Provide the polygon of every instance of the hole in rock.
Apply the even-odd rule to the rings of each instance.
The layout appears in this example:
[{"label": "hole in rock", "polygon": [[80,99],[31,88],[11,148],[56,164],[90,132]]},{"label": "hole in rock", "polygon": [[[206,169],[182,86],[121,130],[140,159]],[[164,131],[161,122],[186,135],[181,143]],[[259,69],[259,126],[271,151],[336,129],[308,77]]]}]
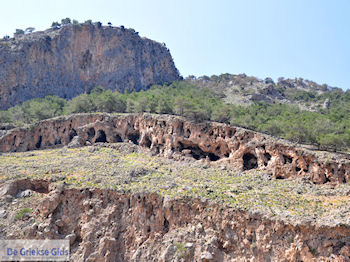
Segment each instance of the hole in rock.
[{"label": "hole in rock", "polygon": [[250,153],[247,153],[243,155],[243,170],[247,170],[254,169],[258,167],[257,157],[254,155]]},{"label": "hole in rock", "polygon": [[73,129],[69,131],[69,141],[71,141],[75,135],[76,137],[77,135],[77,133],[75,129]]},{"label": "hole in rock", "polygon": [[217,155],[212,153],[208,153],[202,150],[202,149],[195,145],[184,145],[184,144],[180,142],[178,143],[179,145],[178,149],[180,152],[185,149],[191,150],[190,151],[191,156],[197,160],[203,159],[207,157],[208,155],[209,160],[212,161],[216,161],[220,159],[221,158]]},{"label": "hole in rock", "polygon": [[264,166],[267,166],[268,163],[271,159],[271,155],[268,153],[264,153],[264,158],[265,156],[266,161],[264,161]]},{"label": "hole in rock", "polygon": [[300,171],[301,169],[301,167],[300,169],[297,165],[295,169],[298,173]]},{"label": "hole in rock", "polygon": [[324,183],[332,182],[331,181],[329,178],[329,176],[328,178],[326,174],[325,176],[325,180]]},{"label": "hole in rock", "polygon": [[145,137],[145,146],[149,148],[151,147],[152,143],[150,139],[146,136]]},{"label": "hole in rock", "polygon": [[106,135],[104,131],[103,130],[99,130],[98,132],[98,136],[96,140],[95,139],[96,144],[98,142],[106,143],[107,142],[106,137]]},{"label": "hole in rock", "polygon": [[288,163],[292,163],[293,160],[292,157],[291,157],[284,155],[283,156],[283,162],[284,164]]},{"label": "hole in rock", "polygon": [[209,153],[208,156],[211,162],[212,161],[216,161],[220,159],[220,157],[212,153]]},{"label": "hole in rock", "polygon": [[120,135],[117,134],[115,137],[115,141],[119,143],[119,142],[123,142],[123,141]]},{"label": "hole in rock", "polygon": [[164,216],[164,220],[163,224],[165,233],[167,233],[169,230],[169,222]]},{"label": "hole in rock", "polygon": [[229,130],[229,134],[228,135],[230,139],[233,135],[233,131],[231,130]]},{"label": "hole in rock", "polygon": [[36,144],[35,145],[35,146],[38,150],[41,146],[42,140],[42,136],[39,136],[39,138]]},{"label": "hole in rock", "polygon": [[88,138],[91,142],[91,140],[95,135],[95,129],[94,128],[90,128],[87,133],[88,134]]},{"label": "hole in rock", "polygon": [[139,134],[137,133],[135,134],[130,134],[126,137],[131,141],[136,145],[140,144],[139,143],[138,141],[139,139]]},{"label": "hole in rock", "polygon": [[284,177],[280,175],[277,175],[276,178],[277,179],[282,180],[280,179],[284,179]]},{"label": "hole in rock", "polygon": [[187,128],[185,137],[188,138],[191,136],[191,132],[189,128],[188,130]]}]

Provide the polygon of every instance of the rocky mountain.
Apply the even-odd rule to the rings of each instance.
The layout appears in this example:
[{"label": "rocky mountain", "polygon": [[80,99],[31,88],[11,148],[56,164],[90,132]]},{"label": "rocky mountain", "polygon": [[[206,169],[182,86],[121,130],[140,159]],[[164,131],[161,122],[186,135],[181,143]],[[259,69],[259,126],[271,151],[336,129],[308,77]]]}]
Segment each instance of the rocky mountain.
[{"label": "rocky mountain", "polygon": [[233,75],[235,74],[221,74],[223,75],[203,76],[199,77],[189,76],[186,80],[202,88],[206,87],[214,90],[222,95],[224,101],[228,103],[239,104],[250,104],[261,101],[268,103],[278,103],[293,104],[298,106],[304,110],[317,111],[322,108],[326,109],[330,107],[328,96],[333,93],[340,92],[344,92],[339,88],[331,87],[326,84],[319,85],[315,82],[301,78],[289,79],[279,78],[277,82],[270,78],[260,79],[256,77],[243,74]]},{"label": "rocky mountain", "polygon": [[0,40],[0,109],[5,109],[29,99],[51,95],[56,95],[66,98],[70,98],[87,91],[94,87],[99,86],[118,91],[146,89],[153,84],[161,84],[179,79],[179,73],[175,66],[169,51],[164,45],[146,38],[142,38],[133,29],[129,29],[103,26],[99,23],[86,23],[82,24],[68,24],[61,27],[52,28],[42,32],[19,35],[14,38]]}]

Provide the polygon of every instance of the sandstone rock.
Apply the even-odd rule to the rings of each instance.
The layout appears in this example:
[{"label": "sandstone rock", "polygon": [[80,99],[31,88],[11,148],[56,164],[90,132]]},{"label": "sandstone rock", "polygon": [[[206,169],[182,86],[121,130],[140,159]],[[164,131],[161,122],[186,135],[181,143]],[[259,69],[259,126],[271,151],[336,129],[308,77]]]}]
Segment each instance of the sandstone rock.
[{"label": "sandstone rock", "polygon": [[8,181],[0,187],[0,197],[7,195],[14,196],[15,196],[18,190],[17,183],[16,181]]},{"label": "sandstone rock", "polygon": [[160,258],[160,260],[164,262],[171,261],[172,257],[173,259],[176,251],[176,247],[172,244],[170,244],[165,250],[162,254]]},{"label": "sandstone rock", "polygon": [[[154,149],[162,156],[167,156],[169,151],[173,151],[173,155],[185,153],[197,160],[207,161],[232,168],[244,170],[257,169],[264,170],[276,178],[302,177],[315,183],[344,183],[350,180],[350,158],[345,155],[329,153],[330,152],[316,153],[301,146],[296,146],[290,142],[274,138],[245,129],[212,122],[198,123],[187,121],[183,118],[172,116],[160,116],[148,114],[137,115],[133,114],[118,115],[100,114],[80,114],[67,117],[62,117],[43,121],[28,128],[17,129],[10,131],[4,136],[0,138],[0,152],[22,151],[43,148],[47,145],[55,145],[58,139],[64,146],[71,142],[70,133],[74,131],[80,137],[82,145],[87,141],[94,144],[99,138],[99,133],[104,132],[108,144],[122,141],[131,141],[135,146],[132,151],[138,150],[136,144]],[[96,153],[102,145],[89,147],[89,152]],[[7,190],[3,185],[0,190],[0,196],[3,190]],[[146,141],[152,141],[150,146]],[[121,145],[118,150],[123,150]]]},{"label": "sandstone rock", "polygon": [[70,245],[72,245],[76,239],[76,235],[77,234],[73,233],[68,235],[64,238],[67,239],[68,239],[70,243]]},{"label": "sandstone rock", "polygon": [[179,75],[168,49],[159,43],[139,36],[134,31],[120,28],[100,26],[93,24],[81,24],[79,25],[67,25],[59,29],[50,29],[43,32],[36,32],[11,39],[4,44],[0,43],[0,61],[6,61],[0,69],[1,80],[0,85],[0,109],[5,109],[29,99],[49,95],[57,95],[61,97],[70,98],[99,86],[118,91],[145,89],[154,84],[161,84],[179,79]]},{"label": "sandstone rock", "polygon": [[51,192],[48,197],[43,200],[40,206],[41,206],[40,211],[39,209],[40,214],[44,217],[46,217],[54,211],[57,207],[60,201],[60,194],[56,192]]},{"label": "sandstone rock", "polygon": [[207,262],[214,261],[214,256],[209,252],[204,252],[201,256],[201,258],[200,256],[202,262]]},{"label": "sandstone rock", "polygon": [[72,140],[67,146],[69,148],[76,148],[81,146],[80,139],[80,137],[78,136],[74,136]]},{"label": "sandstone rock", "polygon": [[29,189],[26,190],[22,191],[21,191],[15,196],[18,198],[24,198],[29,197],[33,195],[33,191]]},{"label": "sandstone rock", "polygon": [[0,218],[6,218],[7,216],[7,211],[5,209],[1,209],[3,210],[0,210]]}]

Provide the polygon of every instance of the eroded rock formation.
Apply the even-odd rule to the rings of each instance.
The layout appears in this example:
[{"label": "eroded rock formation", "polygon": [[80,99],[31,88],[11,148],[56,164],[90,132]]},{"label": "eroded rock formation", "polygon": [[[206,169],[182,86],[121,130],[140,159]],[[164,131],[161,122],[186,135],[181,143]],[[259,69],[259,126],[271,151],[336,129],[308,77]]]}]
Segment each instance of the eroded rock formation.
[{"label": "eroded rock formation", "polygon": [[[5,184],[0,190],[8,196],[14,196],[26,188],[17,185],[26,185],[31,189],[36,189],[31,185],[38,184],[42,196],[35,207],[36,224],[25,223],[21,231],[26,237],[38,239],[46,238],[53,239],[70,239],[71,261],[78,261],[245,261],[251,259],[255,261],[349,261],[350,253],[350,228],[344,225],[326,226],[291,224],[281,220],[268,218],[257,213],[246,212],[196,199],[183,199],[173,200],[149,193],[132,194],[103,189],[90,189],[66,188],[61,185],[50,184],[45,181],[34,181],[24,180]],[[12,227],[8,227],[0,233],[2,237],[10,235]],[[4,187],[15,189],[7,192]],[[11,235],[16,238],[17,232]],[[0,198],[5,195],[0,193]]]},{"label": "eroded rock formation", "polygon": [[314,152],[294,145],[284,140],[277,140],[269,136],[244,129],[214,122],[198,123],[188,121],[184,118],[173,116],[144,114],[140,115],[130,114],[79,114],[66,117],[62,117],[46,120],[27,128],[14,129],[0,138],[0,152],[23,151],[57,146],[68,145],[74,138],[74,143],[82,145],[100,142],[114,143],[124,141],[129,141],[150,148],[154,153],[167,157],[175,157],[182,153],[198,160],[224,163],[229,167],[244,170],[256,169],[256,168],[269,170],[277,178],[281,179],[291,177],[303,177],[315,183],[344,183],[350,180],[350,164],[349,157],[343,155],[326,152]]},{"label": "eroded rock formation", "polygon": [[122,28],[105,27],[98,23],[92,24],[66,25],[59,29],[52,29],[21,36],[7,40],[0,40],[0,109],[5,109],[29,99],[51,95],[56,95],[66,98],[70,98],[87,91],[97,86],[102,86],[109,89],[121,91],[128,90],[139,90],[148,88],[151,84],[161,84],[179,79],[179,74],[175,66],[169,51],[164,45],[148,39],[140,37],[135,31]]}]

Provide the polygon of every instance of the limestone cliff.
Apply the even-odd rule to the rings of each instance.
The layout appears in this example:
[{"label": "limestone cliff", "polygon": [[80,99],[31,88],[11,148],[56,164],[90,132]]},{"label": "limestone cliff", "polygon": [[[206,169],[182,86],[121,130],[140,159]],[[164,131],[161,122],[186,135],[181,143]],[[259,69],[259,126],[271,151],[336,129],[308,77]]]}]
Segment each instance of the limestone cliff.
[{"label": "limestone cliff", "polygon": [[153,84],[160,84],[177,80],[179,75],[168,49],[162,44],[139,36],[134,30],[130,29],[111,27],[103,27],[100,23],[90,24],[66,25],[61,28],[48,30],[20,36],[7,40],[0,40],[0,109],[5,109],[29,99],[51,95],[56,95],[66,98],[71,98],[81,93],[88,91],[94,87],[99,85],[109,89],[121,91],[146,89]]}]

